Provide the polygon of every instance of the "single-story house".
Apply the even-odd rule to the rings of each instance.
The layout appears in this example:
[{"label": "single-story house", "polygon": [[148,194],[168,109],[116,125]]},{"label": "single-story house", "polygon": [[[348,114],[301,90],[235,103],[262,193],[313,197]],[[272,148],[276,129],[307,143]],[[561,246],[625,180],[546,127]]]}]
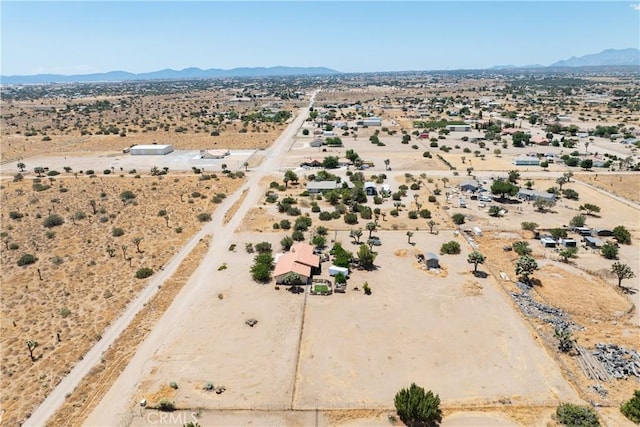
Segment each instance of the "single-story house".
[{"label": "single-story house", "polygon": [[530,141],[531,143],[542,146],[546,146],[549,145],[549,141],[546,137],[542,136],[535,136],[530,139]]},{"label": "single-story house", "polygon": [[312,275],[320,266],[320,260],[319,256],[313,253],[313,246],[304,242],[300,242],[293,245],[289,252],[280,255],[277,260],[273,275],[277,283],[283,283],[284,278],[290,273],[295,273],[299,275],[302,284],[307,284]]},{"label": "single-story house", "polygon": [[310,147],[315,148],[321,147],[321,146],[325,145],[325,144],[324,140],[317,138],[319,139],[315,139],[309,143]]},{"label": "single-story house", "polygon": [[542,192],[534,190],[520,189],[516,196],[519,199],[529,201],[534,201],[540,199],[551,202],[556,202],[556,197],[553,193]]},{"label": "single-story house", "polygon": [[306,190],[311,194],[316,194],[341,188],[341,186],[338,182],[334,181],[309,181],[306,186]]},{"label": "single-story house", "polygon": [[458,124],[454,125],[447,125],[446,128],[451,132],[467,132],[471,131],[471,125],[467,124]]},{"label": "single-story house", "polygon": [[522,129],[515,128],[509,127],[511,128],[504,128],[501,130],[501,134],[504,135],[512,135],[517,132],[520,131],[522,131]]},{"label": "single-story house", "polygon": [[150,144],[145,145],[135,145],[130,148],[130,155],[165,155],[170,153],[174,151],[174,147],[169,144],[164,145]]},{"label": "single-story house", "polygon": [[514,160],[513,164],[517,166],[521,165],[524,166],[538,166],[540,165],[540,161],[538,157],[527,156],[525,157],[516,157]]},{"label": "single-story house", "polygon": [[230,151],[225,149],[218,149],[214,150],[200,150],[199,157],[199,159],[222,159],[230,155]]},{"label": "single-story house", "polygon": [[589,236],[585,236],[584,239],[587,246],[596,249],[602,246],[602,241],[599,239]]},{"label": "single-story house", "polygon": [[324,163],[318,160],[312,160],[310,161],[309,161],[301,163],[301,167],[305,167],[309,168],[313,167],[314,168],[318,168],[322,167],[323,164]]},{"label": "single-story house", "polygon": [[576,132],[576,136],[579,138],[585,138],[589,136],[589,133],[587,132]]},{"label": "single-story house", "polygon": [[440,268],[439,264],[439,260],[437,255],[433,253],[429,252],[425,254],[425,263],[428,269],[429,268]]},{"label": "single-story house", "polygon": [[477,181],[473,179],[469,179],[464,181],[459,184],[459,188],[463,191],[468,192],[468,191],[472,192],[476,192],[480,187],[480,183]]},{"label": "single-story house", "polygon": [[374,182],[369,181],[364,183],[364,190],[367,196],[376,196],[377,194],[377,190],[376,186]]}]

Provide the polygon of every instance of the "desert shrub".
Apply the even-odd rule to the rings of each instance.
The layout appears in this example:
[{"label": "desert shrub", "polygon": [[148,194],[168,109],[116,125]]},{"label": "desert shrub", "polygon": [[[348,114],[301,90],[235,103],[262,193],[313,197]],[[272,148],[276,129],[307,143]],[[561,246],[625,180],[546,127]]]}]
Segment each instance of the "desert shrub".
[{"label": "desert shrub", "polygon": [[17,211],[11,211],[10,210],[9,215],[10,218],[15,220],[20,219],[24,217],[24,214],[21,213]]},{"label": "desert shrub", "polygon": [[70,309],[65,307],[60,310],[60,315],[62,318],[66,318],[72,314],[71,310]]},{"label": "desert shrub", "polygon": [[425,392],[424,388],[418,386],[414,383],[407,389],[402,389],[394,396],[394,405],[398,415],[407,426],[422,425],[428,426],[433,425],[438,425],[442,418],[442,413],[440,409],[440,399],[438,395],[434,395],[430,390]]},{"label": "desert shrub", "polygon": [[536,229],[538,226],[538,224],[534,222],[522,222],[521,225],[522,230],[532,231]]},{"label": "desert shrub", "polygon": [[300,209],[294,206],[289,206],[286,210],[287,215],[292,216],[299,216],[301,213]]},{"label": "desert shrub", "polygon": [[29,265],[34,263],[38,260],[37,259],[34,255],[25,253],[18,259],[17,264],[19,266],[24,266]]},{"label": "desert shrub", "polygon": [[418,217],[418,212],[413,210],[411,211],[409,211],[408,214],[409,219],[417,219]]},{"label": "desert shrub", "polygon": [[574,200],[578,200],[579,198],[579,193],[572,189],[563,189],[562,192],[563,196],[568,199]]},{"label": "desert shrub", "polygon": [[19,249],[19,244],[14,242],[13,242],[9,244],[8,247],[9,250],[15,250]]},{"label": "desert shrub", "polygon": [[39,192],[48,190],[50,187],[51,186],[39,183],[35,183],[35,181],[32,186],[33,190]]},{"label": "desert shrub", "polygon": [[431,212],[427,209],[421,209],[419,212],[420,217],[424,219],[430,219],[431,217]]},{"label": "desert shrub", "polygon": [[621,226],[616,226],[613,230],[613,235],[616,240],[621,244],[631,244],[631,235],[629,231],[624,226],[620,225]]},{"label": "desert shrub", "polygon": [[294,225],[294,229],[297,230],[302,231],[306,231],[311,226],[312,222],[311,218],[307,216],[303,216],[298,218],[297,218]]},{"label": "desert shrub", "polygon": [[358,223],[358,218],[356,214],[351,212],[346,214],[345,213],[344,219],[345,223],[352,225]]},{"label": "desert shrub", "polygon": [[271,243],[265,241],[259,243],[255,245],[255,250],[259,253],[257,254],[270,253],[272,252],[272,247]]},{"label": "desert shrub", "polygon": [[112,230],[112,236],[115,237],[119,237],[123,235],[124,235],[124,231],[122,228],[114,227]]},{"label": "desert shrub", "polygon": [[579,406],[569,403],[562,403],[557,406],[556,414],[558,422],[561,424],[572,427],[596,427],[600,425],[597,414],[592,408]]},{"label": "desert shrub", "polygon": [[279,222],[279,224],[280,228],[284,230],[289,230],[291,227],[291,223],[288,219],[284,219]]},{"label": "desert shrub", "polygon": [[610,242],[606,242],[601,248],[601,252],[603,256],[607,259],[617,259],[619,250],[617,246],[614,244]]},{"label": "desert shrub", "polygon": [[54,231],[48,230],[45,233],[45,237],[48,239],[53,239],[55,237],[56,233]]},{"label": "desert shrub", "polygon": [[58,171],[52,170],[48,172],[47,175],[51,177],[56,176],[60,174]]},{"label": "desert shrub", "polygon": [[442,245],[440,249],[440,253],[445,254],[458,254],[461,252],[461,248],[459,243],[455,241],[450,241],[443,244]]},{"label": "desert shrub", "polygon": [[158,211],[158,216],[163,217],[167,215],[167,211],[163,209]]},{"label": "desert shrub", "polygon": [[631,399],[623,403],[620,408],[621,413],[627,418],[631,421],[637,424],[640,424],[640,390],[635,390],[634,395]]},{"label": "desert shrub", "polygon": [[124,190],[126,191],[121,192],[120,197],[121,200],[132,200],[136,198],[136,196],[133,192],[129,190]]},{"label": "desert shrub", "polygon": [[532,252],[531,248],[529,247],[529,243],[525,241],[517,241],[519,242],[514,242],[512,245],[512,249],[520,256],[530,255]]},{"label": "desert shrub", "polygon": [[51,214],[53,215],[50,215],[45,219],[43,223],[44,227],[48,228],[52,228],[64,224],[64,220],[61,216],[56,214]]},{"label": "desert shrub", "polygon": [[303,231],[298,230],[294,230],[291,236],[294,241],[303,241],[305,240]]},{"label": "desert shrub", "polygon": [[322,211],[319,215],[319,219],[323,221],[327,221],[332,219],[332,216],[330,212],[326,211]]},{"label": "desert shrub", "polygon": [[202,222],[206,222],[210,221],[212,217],[210,213],[204,212],[203,212],[197,215],[197,217],[198,221]]},{"label": "desert shrub", "polygon": [[150,268],[145,267],[138,269],[135,274],[136,279],[144,279],[153,275],[153,270]]},{"label": "desert shrub", "polygon": [[434,195],[430,195],[429,197],[428,195],[428,201],[432,203],[435,203],[436,201],[436,197]]},{"label": "desert shrub", "polygon": [[175,403],[163,398],[158,402],[157,409],[160,411],[167,412],[171,412],[175,410]]}]

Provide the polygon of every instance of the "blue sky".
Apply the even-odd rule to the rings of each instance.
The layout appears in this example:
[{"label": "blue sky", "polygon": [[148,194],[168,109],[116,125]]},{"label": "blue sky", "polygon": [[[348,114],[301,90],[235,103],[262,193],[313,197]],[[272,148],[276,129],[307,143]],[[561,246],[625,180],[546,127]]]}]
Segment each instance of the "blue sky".
[{"label": "blue sky", "polygon": [[3,1],[1,5],[1,75],[49,73],[79,74],[117,70],[145,72],[168,68],[228,68],[248,66],[325,66],[345,72],[485,68],[495,65],[549,64],[568,57],[596,53],[608,48],[640,47],[640,7],[638,1],[478,1],[371,1],[325,2],[299,1],[173,2],[167,1],[55,2]]}]

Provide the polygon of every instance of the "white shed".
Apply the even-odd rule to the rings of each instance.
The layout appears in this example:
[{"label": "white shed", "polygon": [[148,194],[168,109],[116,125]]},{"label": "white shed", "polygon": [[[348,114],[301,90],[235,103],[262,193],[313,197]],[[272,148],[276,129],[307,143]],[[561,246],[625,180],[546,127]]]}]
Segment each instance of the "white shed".
[{"label": "white shed", "polygon": [[330,276],[334,276],[340,273],[341,273],[346,277],[348,277],[349,273],[349,269],[348,268],[331,265],[328,270]]},{"label": "white shed", "polygon": [[170,153],[174,151],[174,147],[168,144],[166,145],[161,145],[152,144],[148,145],[136,145],[130,148],[130,155],[165,155]]}]

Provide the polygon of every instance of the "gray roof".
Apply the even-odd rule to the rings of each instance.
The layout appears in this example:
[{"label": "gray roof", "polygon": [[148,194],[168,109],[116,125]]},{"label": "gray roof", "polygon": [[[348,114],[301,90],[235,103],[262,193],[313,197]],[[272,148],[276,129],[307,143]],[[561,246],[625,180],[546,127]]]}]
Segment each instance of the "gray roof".
[{"label": "gray roof", "polygon": [[435,254],[431,252],[427,252],[425,255],[425,259],[428,260],[433,259],[438,260],[438,256]]},{"label": "gray roof", "polygon": [[339,188],[340,184],[339,184],[335,181],[311,181],[307,183],[307,190],[332,190],[338,188]]},{"label": "gray roof", "polygon": [[477,180],[471,179],[469,179],[464,181],[459,184],[459,187],[470,186],[477,188],[481,187],[480,186],[480,184]]}]

